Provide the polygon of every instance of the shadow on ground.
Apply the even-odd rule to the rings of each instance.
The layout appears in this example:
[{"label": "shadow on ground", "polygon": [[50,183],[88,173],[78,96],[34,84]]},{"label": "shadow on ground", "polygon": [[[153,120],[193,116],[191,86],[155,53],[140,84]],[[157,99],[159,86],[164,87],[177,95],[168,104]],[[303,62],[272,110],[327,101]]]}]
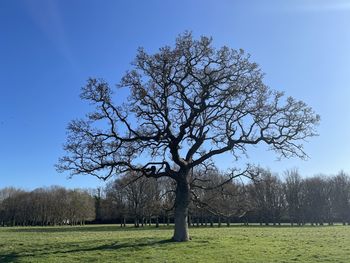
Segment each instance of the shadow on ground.
[{"label": "shadow on ground", "polygon": [[19,258],[18,254],[14,253],[8,253],[10,254],[1,255],[0,253],[0,262],[3,263],[13,263],[18,262],[18,258]]},{"label": "shadow on ground", "polygon": [[0,253],[0,263],[13,263],[20,262],[20,259],[28,258],[29,257],[35,260],[45,260],[45,256],[59,255],[79,253],[93,252],[97,251],[100,252],[107,251],[111,250],[116,251],[120,249],[128,249],[135,250],[139,249],[143,247],[158,245],[165,245],[171,243],[176,243],[171,240],[172,239],[160,240],[139,239],[132,242],[121,242],[123,243],[114,242],[107,244],[97,246],[89,247],[92,241],[89,241],[89,244],[81,243],[71,243],[70,246],[74,246],[78,247],[73,249],[61,248],[50,248],[44,247],[38,250],[27,251],[22,256],[21,253],[12,253],[1,255]]},{"label": "shadow on ground", "polygon": [[49,252],[51,253],[49,254],[64,253],[75,253],[84,252],[101,251],[112,250],[127,249],[132,248],[130,249],[135,249],[149,246],[169,244],[170,243],[176,243],[170,239],[168,239],[164,240],[150,241],[151,240],[145,241],[141,240],[140,242],[128,242],[122,243],[114,242],[112,243],[99,246],[92,247],[86,248],[81,248],[62,251]]}]

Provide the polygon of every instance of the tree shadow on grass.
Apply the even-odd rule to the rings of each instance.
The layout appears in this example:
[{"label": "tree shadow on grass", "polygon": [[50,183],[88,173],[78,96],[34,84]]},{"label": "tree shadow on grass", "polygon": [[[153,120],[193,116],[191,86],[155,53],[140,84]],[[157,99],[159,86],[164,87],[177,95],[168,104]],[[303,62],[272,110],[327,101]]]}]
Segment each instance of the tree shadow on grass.
[{"label": "tree shadow on grass", "polygon": [[[73,249],[64,249],[64,248],[52,250],[51,249],[43,248],[39,250],[31,251],[26,251],[26,255],[22,255],[19,253],[11,253],[0,255],[0,263],[12,263],[19,262],[20,258],[24,258],[29,257],[33,259],[37,258],[41,258],[47,256],[70,254],[79,253],[99,252],[108,251],[116,251],[120,249],[124,249],[137,250],[143,247],[159,245],[165,245],[169,243],[175,243],[171,239],[161,240],[157,240],[141,239],[133,242],[124,242],[122,243],[114,242],[107,244],[97,246],[89,247],[84,247],[87,244],[81,243],[72,243],[69,245],[83,245],[83,247]],[[90,244],[91,242],[87,243]]]},{"label": "tree shadow on grass", "polygon": [[19,258],[18,254],[14,253],[11,253],[2,255],[0,253],[0,262],[3,263],[11,263],[18,262],[18,258]]},{"label": "tree shadow on grass", "polygon": [[[133,242],[125,242],[121,243],[117,242],[114,242],[107,244],[91,247],[81,247],[73,249],[60,249],[53,251],[54,250],[39,251],[33,252],[31,256],[41,256],[45,255],[64,254],[80,253],[93,252],[99,251],[100,252],[114,250],[112,251],[116,251],[120,249],[126,249],[137,250],[143,247],[151,247],[157,245],[166,245],[170,243],[175,243],[174,241],[170,239],[162,240],[153,240],[151,241],[147,239],[147,240],[142,239],[139,241],[137,240]],[[82,243],[75,243],[75,245],[80,244]],[[7,261],[10,262],[12,261]]]},{"label": "tree shadow on grass", "polygon": [[[64,253],[77,253],[81,252],[102,251],[110,250],[129,249],[138,249],[144,247],[149,247],[157,245],[162,245],[172,243],[176,243],[172,240],[170,239],[166,239],[164,240],[151,241],[129,242],[125,242],[121,243],[115,242],[108,244],[93,247],[85,248],[74,249],[66,251],[62,252]],[[57,253],[63,253],[58,251]]]}]

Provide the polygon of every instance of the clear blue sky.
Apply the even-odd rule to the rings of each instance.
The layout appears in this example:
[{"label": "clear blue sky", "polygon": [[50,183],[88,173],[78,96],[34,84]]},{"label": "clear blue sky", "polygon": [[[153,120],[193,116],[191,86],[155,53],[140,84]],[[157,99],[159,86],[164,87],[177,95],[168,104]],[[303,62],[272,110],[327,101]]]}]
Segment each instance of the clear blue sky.
[{"label": "clear blue sky", "polygon": [[[332,174],[342,169],[350,172],[350,5],[350,1],[330,0],[283,0],[269,1],[229,0],[225,1],[185,0],[176,1],[156,0],[143,1],[35,0],[1,0],[0,5],[0,188],[10,185],[27,189],[56,184],[72,187],[94,187],[102,184],[96,178],[80,176],[67,180],[67,175],[56,173],[54,165],[63,153],[62,146],[65,140],[65,128],[68,122],[87,113],[89,107],[79,100],[80,88],[89,76],[102,77],[112,83],[117,83],[123,73],[129,68],[138,47],[143,46],[151,52],[166,44],[172,44],[176,36],[186,30],[191,30],[196,38],[200,35],[212,35],[216,46],[226,45],[245,49],[266,73],[265,82],[274,89],[281,90],[308,103],[321,115],[320,136],[312,139],[305,147],[311,158],[307,162],[294,159],[277,162],[274,153],[266,153],[264,147],[252,150],[249,161],[270,168],[274,171],[281,172],[288,168],[299,167],[300,172],[305,176],[321,173]],[[230,163],[225,155],[224,163]]]}]

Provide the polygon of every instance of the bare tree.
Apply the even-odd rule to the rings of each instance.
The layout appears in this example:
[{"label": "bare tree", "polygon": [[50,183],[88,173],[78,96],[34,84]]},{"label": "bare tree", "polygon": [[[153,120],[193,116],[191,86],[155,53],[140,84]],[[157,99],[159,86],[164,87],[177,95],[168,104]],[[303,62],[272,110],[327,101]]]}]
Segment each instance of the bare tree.
[{"label": "bare tree", "polygon": [[312,225],[316,224],[322,225],[328,218],[329,212],[328,214],[329,208],[329,199],[330,193],[328,185],[327,180],[324,175],[317,175],[319,176],[314,176],[303,180],[303,196],[304,194],[303,201],[303,208],[305,212],[306,218]]},{"label": "bare tree", "polygon": [[302,220],[301,215],[302,217],[303,188],[303,181],[297,169],[291,169],[293,170],[288,170],[285,172],[285,176],[284,191],[286,197],[287,207],[289,218],[292,226],[296,222],[299,226],[302,222]]},{"label": "bare tree", "polygon": [[334,219],[340,221],[345,225],[346,223],[350,224],[350,180],[349,175],[344,172],[345,171],[340,171],[337,175],[332,178],[329,182],[331,186],[330,197],[331,205]]},{"label": "bare tree", "polygon": [[101,218],[105,221],[110,221],[112,222],[116,220],[120,222],[121,227],[125,226],[128,213],[128,202],[126,192],[127,188],[126,190],[123,186],[123,181],[119,178],[114,181],[110,182],[105,189],[105,199],[100,201],[102,201],[103,207],[101,213]]},{"label": "bare tree", "polygon": [[211,38],[202,37],[198,40],[193,39],[191,33],[185,33],[177,38],[175,47],[164,46],[154,55],[147,54],[143,49],[139,49],[131,71],[127,72],[117,87],[128,88],[130,92],[128,100],[123,103],[119,102],[112,90],[105,81],[91,78],[82,90],[81,98],[88,101],[96,106],[95,110],[84,119],[72,121],[68,127],[68,138],[64,148],[67,154],[58,161],[58,171],[69,171],[71,175],[88,174],[104,179],[131,171],[139,172],[143,176],[157,178],[167,176],[176,181],[175,213],[175,227],[173,241],[189,241],[187,217],[191,197],[190,174],[192,169],[212,162],[212,158],[228,151],[236,158],[243,154],[247,154],[247,146],[265,143],[283,157],[306,157],[301,141],[316,134],[314,128],[320,118],[304,102],[284,97],[282,92],[273,91],[263,83],[263,74],[256,63],[252,63],[243,50],[234,50],[224,46],[218,50],[213,47]]},{"label": "bare tree", "polygon": [[242,181],[232,179],[232,174],[221,173],[216,167],[211,167],[211,169],[207,169],[203,171],[197,170],[192,176],[190,185],[193,190],[193,202],[196,206],[197,218],[198,220],[199,214],[202,221],[204,213],[210,214],[210,225],[213,226],[213,220],[212,216],[217,216],[218,218],[219,226],[221,226],[221,219],[226,218],[226,223],[229,227],[231,218],[242,218],[250,209],[250,205],[248,193]]},{"label": "bare tree", "polygon": [[252,199],[255,204],[255,208],[258,213],[260,219],[260,223],[264,222],[267,225],[272,222],[273,224],[280,223],[283,209],[284,205],[284,196],[283,192],[282,183],[277,175],[273,175],[270,170],[265,170],[261,169],[260,172],[259,180],[254,181],[252,185],[250,190]]}]

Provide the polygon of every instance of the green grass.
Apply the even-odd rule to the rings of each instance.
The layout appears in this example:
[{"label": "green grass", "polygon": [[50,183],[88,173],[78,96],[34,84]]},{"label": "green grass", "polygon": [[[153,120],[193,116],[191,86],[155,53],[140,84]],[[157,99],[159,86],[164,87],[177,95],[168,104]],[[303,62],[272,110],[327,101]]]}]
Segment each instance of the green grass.
[{"label": "green grass", "polygon": [[256,226],[244,227],[239,226],[215,228],[190,228],[192,241],[184,243],[175,243],[168,241],[172,234],[172,228],[162,227],[158,229],[152,228],[135,229],[131,227],[122,230],[119,226],[106,225],[71,227],[30,227],[0,228],[0,262],[86,262],[208,262],[338,262],[350,262],[350,227],[346,226],[302,227],[260,227]]}]

